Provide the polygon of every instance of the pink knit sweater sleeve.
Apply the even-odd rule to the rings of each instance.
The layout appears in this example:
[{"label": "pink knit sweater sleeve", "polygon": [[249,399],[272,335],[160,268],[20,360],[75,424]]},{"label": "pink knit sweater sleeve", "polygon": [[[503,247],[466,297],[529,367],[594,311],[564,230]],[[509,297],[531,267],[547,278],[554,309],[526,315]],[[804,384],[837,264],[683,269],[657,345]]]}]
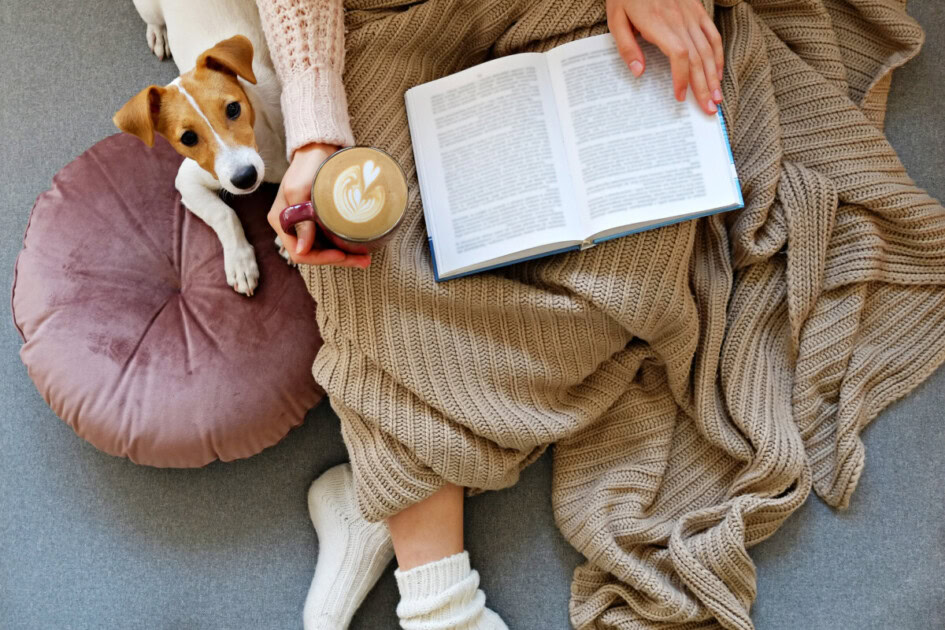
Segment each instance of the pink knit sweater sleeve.
[{"label": "pink knit sweater sleeve", "polygon": [[282,84],[281,98],[289,158],[299,146],[314,142],[345,146],[354,144],[347,108],[347,102],[342,78],[344,63],[344,18],[342,0],[257,0],[260,16],[274,66]]}]

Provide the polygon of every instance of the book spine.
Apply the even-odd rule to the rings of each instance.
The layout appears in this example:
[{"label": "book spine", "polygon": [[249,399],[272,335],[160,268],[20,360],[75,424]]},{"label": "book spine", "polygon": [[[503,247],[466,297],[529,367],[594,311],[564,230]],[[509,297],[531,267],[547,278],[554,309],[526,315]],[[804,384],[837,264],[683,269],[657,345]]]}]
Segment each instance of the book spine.
[{"label": "book spine", "polygon": [[433,241],[432,237],[428,235],[428,244],[431,256],[432,265],[434,276],[436,282],[440,282],[442,281],[439,275],[436,260],[436,258]]},{"label": "book spine", "polygon": [[433,244],[433,222],[429,213],[428,206],[423,194],[424,186],[424,178],[421,173],[423,160],[420,154],[419,144],[413,130],[416,126],[416,122],[412,120],[412,113],[411,101],[412,93],[416,88],[415,87],[407,90],[404,95],[405,107],[408,120],[408,131],[410,135],[411,143],[411,148],[414,155],[414,163],[421,199],[421,205],[424,216],[425,225],[428,235],[428,241],[434,275],[437,282],[441,281],[437,269],[436,256]]},{"label": "book spine", "polygon": [[744,204],[740,204],[715,209],[696,214],[688,215],[667,220],[663,222],[651,224],[644,227],[633,228],[627,231],[599,238],[595,240],[595,244],[600,244],[614,239],[664,227],[680,223],[698,219],[742,208]]},{"label": "book spine", "polygon": [[744,205],[740,184],[728,135],[722,105],[720,104],[717,114],[720,123],[722,136],[728,154],[733,181],[739,198],[739,206],[743,207]]},{"label": "book spine", "polygon": [[[437,281],[447,281],[485,272],[499,269],[513,265],[568,252],[579,251],[582,247],[579,245],[573,245],[551,251],[536,254],[522,258],[514,259],[490,266],[475,269],[441,279],[437,276]],[[432,246],[432,239],[430,245]]]}]

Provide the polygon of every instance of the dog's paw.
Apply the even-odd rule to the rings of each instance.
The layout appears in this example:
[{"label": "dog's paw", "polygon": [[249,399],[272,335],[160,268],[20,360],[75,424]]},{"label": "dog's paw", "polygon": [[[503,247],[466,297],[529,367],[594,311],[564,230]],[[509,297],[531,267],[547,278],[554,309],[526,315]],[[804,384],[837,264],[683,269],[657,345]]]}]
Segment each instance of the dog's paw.
[{"label": "dog's paw", "polygon": [[281,241],[281,237],[277,236],[274,242],[277,250],[280,256],[285,259],[288,265],[292,267],[296,267],[297,265],[291,258],[288,251],[285,247]]},{"label": "dog's paw", "polygon": [[147,24],[146,36],[149,48],[159,60],[171,57],[171,51],[168,42],[166,28],[164,25]]},{"label": "dog's paw", "polygon": [[224,251],[224,263],[227,282],[234,290],[241,294],[252,296],[254,291],[258,284],[259,272],[253,249],[249,244],[228,251]]}]

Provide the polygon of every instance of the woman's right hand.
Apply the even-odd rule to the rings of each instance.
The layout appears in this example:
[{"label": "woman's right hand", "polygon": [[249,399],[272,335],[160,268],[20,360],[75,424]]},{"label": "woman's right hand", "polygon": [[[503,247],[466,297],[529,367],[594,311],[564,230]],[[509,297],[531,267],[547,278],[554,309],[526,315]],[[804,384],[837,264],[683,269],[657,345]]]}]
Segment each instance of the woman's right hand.
[{"label": "woman's right hand", "polygon": [[645,71],[645,58],[634,36],[634,31],[639,32],[645,40],[657,46],[670,60],[676,100],[683,101],[686,97],[687,87],[691,86],[699,104],[706,113],[713,114],[722,100],[721,83],[724,59],[722,39],[700,0],[606,0],[608,28],[614,37],[621,56],[635,76],[639,76]]},{"label": "woman's right hand", "polygon": [[280,239],[293,262],[316,265],[331,265],[366,268],[370,263],[371,259],[370,255],[353,255],[338,249],[312,249],[315,239],[316,224],[309,220],[297,224],[295,234],[284,233],[280,223],[280,215],[286,207],[310,201],[312,182],[321,163],[336,151],[339,147],[313,143],[299,148],[294,152],[290,165],[283,178],[274,202],[268,216],[268,221]]}]

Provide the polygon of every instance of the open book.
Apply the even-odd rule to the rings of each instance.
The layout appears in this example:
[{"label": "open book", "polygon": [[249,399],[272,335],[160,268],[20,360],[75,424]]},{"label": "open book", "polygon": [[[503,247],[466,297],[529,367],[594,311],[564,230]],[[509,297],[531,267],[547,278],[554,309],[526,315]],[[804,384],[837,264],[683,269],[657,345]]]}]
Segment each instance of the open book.
[{"label": "open book", "polygon": [[585,248],[609,239],[663,225],[742,207],[742,198],[722,115],[706,115],[691,95],[683,104],[674,100],[669,62],[655,47],[644,45],[647,67],[643,76],[635,79],[618,54],[612,36],[607,34],[567,43],[546,53],[523,53],[494,60],[406,91],[406,106],[436,278],[443,280],[566,250]]}]

